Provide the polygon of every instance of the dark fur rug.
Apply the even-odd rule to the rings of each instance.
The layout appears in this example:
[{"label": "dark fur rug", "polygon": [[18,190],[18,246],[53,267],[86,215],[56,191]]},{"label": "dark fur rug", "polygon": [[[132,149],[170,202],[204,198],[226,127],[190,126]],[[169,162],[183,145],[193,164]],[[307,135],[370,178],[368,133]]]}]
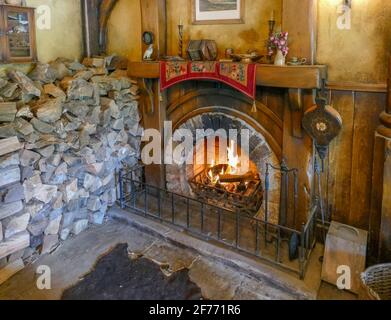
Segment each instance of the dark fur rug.
[{"label": "dark fur rug", "polygon": [[75,286],[65,291],[62,298],[64,300],[198,300],[202,299],[200,288],[190,281],[187,269],[173,274],[169,279],[164,275],[157,264],[145,258],[131,260],[128,255],[127,245],[121,244],[97,262],[94,270]]}]

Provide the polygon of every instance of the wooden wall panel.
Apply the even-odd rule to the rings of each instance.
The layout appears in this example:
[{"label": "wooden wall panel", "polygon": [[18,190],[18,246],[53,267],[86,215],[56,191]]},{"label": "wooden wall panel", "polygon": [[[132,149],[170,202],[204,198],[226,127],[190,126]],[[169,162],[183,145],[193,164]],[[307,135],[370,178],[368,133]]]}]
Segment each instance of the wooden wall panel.
[{"label": "wooden wall panel", "polygon": [[332,91],[331,94],[333,107],[340,113],[343,119],[343,129],[340,135],[331,144],[327,161],[329,167],[323,176],[323,185],[327,185],[328,203],[329,213],[334,220],[368,230],[369,228],[370,207],[372,184],[373,161],[375,133],[379,123],[379,115],[385,108],[386,95],[382,93],[374,93],[343,91]]},{"label": "wooden wall panel", "polygon": [[352,147],[353,135],[354,107],[353,94],[348,92],[334,91],[331,96],[334,107],[340,114],[343,120],[343,128],[339,136],[331,144],[329,152],[328,165],[329,167],[327,189],[328,193],[328,199],[327,208],[330,208],[331,217],[342,223],[348,223],[350,214],[345,211],[350,207],[350,191],[352,167]]},{"label": "wooden wall panel", "polygon": [[385,151],[384,181],[383,192],[382,222],[381,223],[380,249],[379,251],[380,255],[380,260],[383,262],[389,262],[391,257],[391,243],[390,239],[391,223],[391,164],[391,141],[387,141]]},{"label": "wooden wall panel", "polygon": [[351,195],[351,202],[349,220],[354,226],[365,229],[369,229],[369,222],[370,208],[372,171],[373,165],[373,159],[375,132],[380,123],[379,118],[380,113],[385,109],[385,98],[383,94],[356,93],[355,104],[355,109],[352,160],[352,172]]}]

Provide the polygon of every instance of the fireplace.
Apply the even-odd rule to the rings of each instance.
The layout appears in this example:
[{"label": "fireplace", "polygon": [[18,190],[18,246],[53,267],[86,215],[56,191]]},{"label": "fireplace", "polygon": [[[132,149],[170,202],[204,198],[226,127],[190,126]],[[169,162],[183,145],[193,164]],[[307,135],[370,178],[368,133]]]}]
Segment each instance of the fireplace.
[{"label": "fireplace", "polygon": [[[277,125],[270,124],[275,134],[256,124],[256,119],[263,115],[260,110],[257,114],[235,112],[234,107],[198,107],[192,103],[193,112],[186,112],[181,108],[169,108],[168,119],[173,121],[173,137],[180,131],[185,131],[191,135],[192,146],[177,153],[178,159],[192,160],[156,166],[148,165],[130,171],[124,170],[119,174],[120,196],[121,208],[128,208],[134,213],[176,226],[206,240],[214,240],[244,253],[256,256],[304,276],[307,262],[316,241],[317,206],[313,205],[308,215],[308,220],[298,229],[289,225],[289,221],[295,221],[298,210],[298,170],[286,166],[279,153]],[[157,172],[164,172],[164,185],[153,183]],[[172,147],[175,151],[184,141],[172,142]],[[218,132],[223,133],[237,132],[237,136],[228,134],[221,136]],[[175,115],[175,110],[182,111]]]},{"label": "fireplace", "polygon": [[[275,170],[270,170],[266,178],[267,166],[280,167],[280,161],[267,142],[264,136],[245,121],[222,112],[208,112],[190,118],[178,126],[176,130],[189,129],[194,135],[194,145],[190,155],[184,155],[184,158],[193,157],[192,164],[176,164],[166,165],[166,186],[169,191],[177,192],[236,212],[277,224],[279,220],[281,174]],[[268,180],[268,214],[265,215],[264,192]],[[248,131],[248,146],[242,148],[242,140],[247,140],[240,134]],[[233,141],[229,137],[229,132],[238,132]],[[197,136],[196,132],[204,132]]]},{"label": "fireplace", "polygon": [[[308,260],[316,241],[315,237],[318,207],[313,187],[314,148],[312,139],[302,130],[301,122],[303,111],[313,105],[313,90],[321,87],[322,81],[326,76],[326,68],[319,66],[311,66],[299,70],[291,67],[281,68],[270,66],[258,65],[256,75],[257,90],[255,101],[220,83],[213,81],[194,81],[178,84],[162,91],[159,83],[160,73],[159,63],[131,62],[128,73],[139,79],[143,109],[143,126],[164,134],[163,145],[167,143],[165,125],[167,121],[171,122],[173,135],[182,130],[189,130],[192,137],[192,147],[179,154],[179,158],[193,158],[194,162],[172,163],[162,165],[152,164],[130,172],[123,171],[120,175],[120,205],[137,214],[176,226],[206,240],[215,240],[239,251],[261,258],[304,276]],[[236,140],[230,137],[223,143],[215,138],[218,130],[228,132],[232,130],[249,130],[248,148],[244,148],[240,137]],[[231,167],[237,154],[248,163],[247,169],[232,172]],[[197,161],[199,149],[209,155],[211,159],[200,165]],[[216,158],[221,148],[227,157],[226,162]],[[205,150],[208,138],[214,141],[215,148]],[[237,150],[228,157],[233,142]],[[209,131],[206,135],[197,135],[197,131]],[[181,142],[173,143],[173,148],[180,146]],[[248,199],[242,196],[248,191]]]}]

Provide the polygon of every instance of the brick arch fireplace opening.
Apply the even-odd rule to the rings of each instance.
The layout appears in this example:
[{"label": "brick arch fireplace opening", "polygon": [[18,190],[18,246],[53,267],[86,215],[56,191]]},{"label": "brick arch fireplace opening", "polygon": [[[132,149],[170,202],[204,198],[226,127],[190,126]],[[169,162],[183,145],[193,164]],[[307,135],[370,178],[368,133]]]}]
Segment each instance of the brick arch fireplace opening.
[{"label": "brick arch fireplace opening", "polygon": [[[210,135],[214,135],[218,130],[223,130],[228,133],[231,130],[237,130],[239,133],[243,130],[248,130],[249,134],[249,150],[248,154],[241,148],[240,144],[241,138],[236,139],[238,144],[235,148],[236,154],[240,155],[242,160],[247,156],[249,172],[259,176],[262,187],[256,192],[263,192],[266,187],[266,171],[267,164],[277,167],[280,167],[280,160],[263,135],[247,122],[232,115],[227,114],[223,112],[221,107],[213,107],[222,111],[217,111],[201,113],[174,125],[174,135],[176,130],[186,129],[192,131],[194,144],[190,154],[184,155],[186,158],[193,156],[195,159],[199,153],[205,155],[205,153],[196,152],[201,148],[205,148],[208,139],[213,138],[207,135],[202,137],[196,135],[197,130],[202,130]],[[176,192],[187,196],[196,197],[200,196],[195,191],[192,183],[192,179],[203,171],[213,167],[219,162],[218,156],[220,149],[227,149],[232,143],[229,138],[225,142],[226,146],[219,145],[220,139],[216,139],[215,147],[216,149],[214,163],[202,163],[202,161],[193,161],[193,164],[179,164],[166,165],[166,186],[169,191]],[[268,217],[265,216],[265,204],[262,200],[260,206],[257,210],[255,217],[278,225],[279,219],[281,176],[280,172],[271,169],[268,176]],[[174,142],[173,148],[176,148],[181,142]]]}]

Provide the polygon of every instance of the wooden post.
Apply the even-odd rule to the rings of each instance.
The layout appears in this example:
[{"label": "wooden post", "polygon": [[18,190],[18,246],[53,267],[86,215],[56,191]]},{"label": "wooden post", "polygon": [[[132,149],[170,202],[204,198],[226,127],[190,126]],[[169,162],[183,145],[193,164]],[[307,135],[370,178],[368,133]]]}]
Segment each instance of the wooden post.
[{"label": "wooden post", "polygon": [[374,149],[374,158],[372,184],[371,209],[370,222],[370,260],[372,263],[391,261],[391,60],[390,58],[389,69],[388,92],[386,111],[381,114],[380,119],[381,125],[377,128]]},{"label": "wooden post", "polygon": [[317,20],[318,0],[283,0],[282,29],[289,32],[289,43],[290,51],[288,55],[288,59],[295,56],[295,57],[306,58],[308,63],[312,64],[316,64],[316,51],[317,29]]},{"label": "wooden post", "polygon": [[113,9],[118,0],[82,0],[81,4],[82,10],[83,33],[84,47],[84,54],[86,57],[90,57],[102,54],[106,52],[107,38],[107,24]]},{"label": "wooden post", "polygon": [[[146,31],[154,33],[154,53],[153,58],[158,59],[166,54],[167,50],[167,34],[166,0],[140,0],[142,21],[142,33],[146,32]],[[142,43],[142,55],[148,47],[146,44]]]},{"label": "wooden post", "polygon": [[[160,79],[140,79],[139,83],[142,90],[142,99],[141,104],[143,107],[143,123],[144,129],[157,129],[164,137],[164,122],[166,119],[166,113],[167,103],[166,94],[160,92]],[[140,0],[142,21],[142,33],[147,31],[154,33],[154,53],[153,58],[158,59],[162,56],[166,55],[167,46],[166,27],[167,29],[166,16],[166,0]],[[147,166],[145,172],[148,184],[165,189],[165,166],[163,165],[164,155],[164,151],[162,154],[162,165],[155,165]],[[143,42],[142,55],[148,47]],[[156,65],[152,61],[151,66]],[[162,147],[165,145],[162,142]]]}]

